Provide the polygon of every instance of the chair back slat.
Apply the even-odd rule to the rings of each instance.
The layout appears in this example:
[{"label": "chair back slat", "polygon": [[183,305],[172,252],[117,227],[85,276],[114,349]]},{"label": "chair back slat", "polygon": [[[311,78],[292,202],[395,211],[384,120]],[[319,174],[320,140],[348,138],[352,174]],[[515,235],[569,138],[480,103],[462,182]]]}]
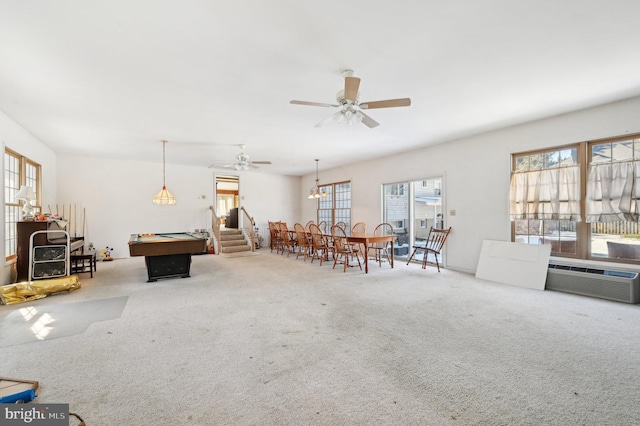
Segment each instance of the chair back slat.
[{"label": "chair back slat", "polygon": [[439,254],[442,249],[449,234],[451,230],[451,227],[444,229],[438,229],[431,227],[426,243],[426,247],[431,251]]}]

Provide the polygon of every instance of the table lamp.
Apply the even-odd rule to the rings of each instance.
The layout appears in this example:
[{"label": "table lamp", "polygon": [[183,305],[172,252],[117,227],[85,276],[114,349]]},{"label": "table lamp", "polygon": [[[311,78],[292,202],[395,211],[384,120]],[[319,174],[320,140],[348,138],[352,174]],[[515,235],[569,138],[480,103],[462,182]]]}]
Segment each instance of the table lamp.
[{"label": "table lamp", "polygon": [[34,218],[31,205],[31,201],[37,198],[31,186],[22,185],[18,193],[13,197],[17,200],[23,200],[24,202],[22,213],[22,220],[32,220]]}]

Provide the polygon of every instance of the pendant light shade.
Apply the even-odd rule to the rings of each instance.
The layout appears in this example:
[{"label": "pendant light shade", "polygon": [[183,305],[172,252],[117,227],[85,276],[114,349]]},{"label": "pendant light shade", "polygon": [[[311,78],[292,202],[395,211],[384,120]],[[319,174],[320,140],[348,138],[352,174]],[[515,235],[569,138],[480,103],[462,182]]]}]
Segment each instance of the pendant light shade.
[{"label": "pendant light shade", "polygon": [[176,200],[174,196],[166,189],[166,184],[165,180],[166,176],[166,145],[167,141],[163,139],[163,185],[162,190],[155,195],[153,199],[153,204],[166,205],[171,205],[176,204]]}]

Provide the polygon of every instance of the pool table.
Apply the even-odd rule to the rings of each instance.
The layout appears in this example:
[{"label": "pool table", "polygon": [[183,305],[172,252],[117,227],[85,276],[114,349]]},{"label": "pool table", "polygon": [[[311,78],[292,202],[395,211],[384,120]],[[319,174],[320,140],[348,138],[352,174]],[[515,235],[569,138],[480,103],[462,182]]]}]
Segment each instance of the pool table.
[{"label": "pool table", "polygon": [[191,254],[201,254],[206,252],[207,236],[197,233],[158,233],[156,234],[132,234],[129,243],[130,256],[144,256],[148,275],[148,282],[154,282],[161,278],[190,277]]}]

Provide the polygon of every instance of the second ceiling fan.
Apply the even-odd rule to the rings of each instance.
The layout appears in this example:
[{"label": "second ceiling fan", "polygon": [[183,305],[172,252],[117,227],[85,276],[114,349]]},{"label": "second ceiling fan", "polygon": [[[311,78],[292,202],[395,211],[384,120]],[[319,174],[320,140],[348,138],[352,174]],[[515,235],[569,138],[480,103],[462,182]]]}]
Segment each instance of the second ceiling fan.
[{"label": "second ceiling fan", "polygon": [[258,164],[262,165],[266,165],[271,164],[271,161],[250,161],[250,157],[244,153],[244,149],[247,147],[243,144],[239,144],[236,146],[240,147],[241,152],[236,156],[236,161],[232,163],[218,165],[213,163],[209,168],[217,168],[232,169],[238,171],[245,171],[258,168]]},{"label": "second ceiling fan", "polygon": [[326,107],[335,107],[341,109],[331,116],[315,125],[315,127],[319,127],[330,121],[345,122],[348,124],[355,122],[361,122],[370,128],[376,127],[380,124],[362,111],[371,109],[410,106],[411,102],[410,98],[404,98],[364,102],[360,102],[359,92],[360,78],[354,77],[352,70],[345,70],[342,74],[345,80],[345,87],[337,93],[336,97],[338,104],[333,104],[303,101],[297,100],[291,100],[289,104]]}]

